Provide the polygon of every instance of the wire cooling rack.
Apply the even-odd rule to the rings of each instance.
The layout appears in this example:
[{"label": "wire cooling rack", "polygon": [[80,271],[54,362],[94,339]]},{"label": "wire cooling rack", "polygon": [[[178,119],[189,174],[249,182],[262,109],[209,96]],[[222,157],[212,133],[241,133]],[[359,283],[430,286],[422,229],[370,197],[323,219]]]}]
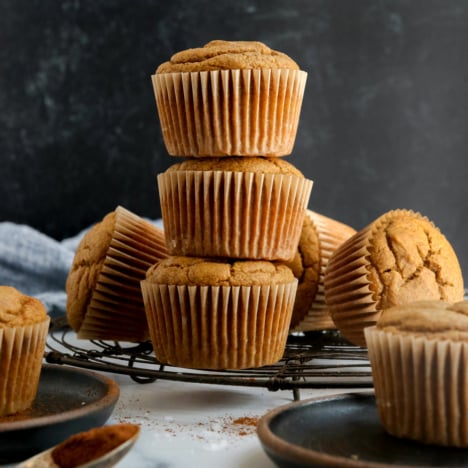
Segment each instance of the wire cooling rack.
[{"label": "wire cooling rack", "polygon": [[110,341],[78,340],[64,317],[52,320],[47,346],[46,362],[56,364],[64,364],[94,370],[127,375],[135,381],[142,384],[151,383],[161,379],[177,381],[236,386],[263,387],[271,391],[292,390],[295,400],[300,400],[300,388],[359,388],[372,386],[372,377],[366,349],[354,346],[345,341],[336,330],[291,335],[288,339],[283,358],[274,365],[242,370],[224,370],[220,371],[180,368],[161,363],[156,358],[150,341],[135,344]]}]

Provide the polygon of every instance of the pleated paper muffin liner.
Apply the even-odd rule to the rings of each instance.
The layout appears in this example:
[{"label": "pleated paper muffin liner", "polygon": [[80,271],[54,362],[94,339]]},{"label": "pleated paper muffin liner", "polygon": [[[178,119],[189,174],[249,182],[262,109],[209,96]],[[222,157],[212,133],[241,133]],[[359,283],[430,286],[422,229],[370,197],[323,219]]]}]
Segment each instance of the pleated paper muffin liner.
[{"label": "pleated paper muffin liner", "polygon": [[30,325],[4,328],[0,330],[0,417],[26,410],[31,407],[36,396],[38,388],[47,335],[49,327],[50,318],[48,316],[44,321]]},{"label": "pleated paper muffin liner", "polygon": [[302,177],[280,174],[270,174],[223,171],[175,171],[158,174],[158,184],[167,246],[171,255],[210,257],[223,257],[288,261],[295,255],[313,182]]},{"label": "pleated paper muffin liner", "polygon": [[281,359],[285,348],[297,284],[297,279],[290,283],[267,286],[189,286],[156,284],[144,280],[141,285],[155,354],[160,361],[176,366],[188,368],[219,369],[237,369],[257,367],[272,364]]},{"label": "pleated paper muffin liner", "polygon": [[169,154],[175,156],[285,156],[291,153],[295,142],[307,75],[305,71],[278,69],[265,69],[249,70],[222,70],[198,72],[168,73],[151,75],[163,138]]},{"label": "pleated paper muffin liner", "polygon": [[373,375],[377,406],[382,423],[388,432],[398,437],[412,439],[426,443],[445,446],[468,447],[468,400],[466,396],[468,385],[468,343],[460,341],[440,340],[431,340],[421,336],[400,335],[378,329],[374,326],[365,329],[365,333]]},{"label": "pleated paper muffin liner", "polygon": [[158,229],[153,230],[150,224],[131,212],[121,207],[117,207],[114,231],[104,262],[91,295],[91,298],[81,325],[76,336],[81,339],[99,339],[137,342],[149,339],[148,325],[146,319],[140,285],[140,281],[145,278],[146,272],[149,267],[161,259],[167,257],[167,249],[162,231]]},{"label": "pleated paper muffin liner", "polygon": [[306,331],[336,329],[336,326],[331,316],[325,301],[324,282],[325,272],[332,255],[340,245],[357,232],[353,228],[331,218],[322,215],[311,210],[307,210],[305,214],[312,219],[316,228],[319,239],[321,264],[320,266],[319,283],[317,288],[317,292],[309,310],[304,317],[291,331]]}]

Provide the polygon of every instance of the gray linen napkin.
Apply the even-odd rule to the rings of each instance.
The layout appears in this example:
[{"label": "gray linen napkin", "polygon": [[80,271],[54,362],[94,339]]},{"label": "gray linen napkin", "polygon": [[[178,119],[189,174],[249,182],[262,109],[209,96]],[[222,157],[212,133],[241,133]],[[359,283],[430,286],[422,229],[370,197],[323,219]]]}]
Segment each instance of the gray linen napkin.
[{"label": "gray linen napkin", "polygon": [[26,225],[22,225],[3,221],[0,225],[0,284],[13,286],[25,294],[39,298],[45,305],[51,317],[63,314],[65,310],[66,299],[65,286],[66,279],[74,256],[74,250],[70,249],[65,243],[61,243]]}]

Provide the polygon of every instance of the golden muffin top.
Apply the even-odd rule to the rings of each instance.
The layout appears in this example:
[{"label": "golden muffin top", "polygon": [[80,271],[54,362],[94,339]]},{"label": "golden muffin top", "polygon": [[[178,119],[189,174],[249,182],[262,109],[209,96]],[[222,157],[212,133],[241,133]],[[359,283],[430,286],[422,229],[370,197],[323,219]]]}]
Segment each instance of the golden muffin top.
[{"label": "golden muffin top", "polygon": [[36,298],[23,294],[15,288],[10,286],[0,286],[0,329],[8,327],[25,326],[43,322],[47,317],[47,312],[45,307],[41,301]]},{"label": "golden muffin top", "polygon": [[199,48],[192,48],[175,53],[169,61],[162,63],[157,69],[155,73],[194,72],[233,69],[299,69],[297,63],[284,53],[273,50],[261,42],[253,41],[234,41],[214,40]]},{"label": "golden muffin top", "polygon": [[455,303],[450,303],[443,301],[417,301],[407,304],[393,307],[383,310],[381,315],[377,323],[377,328],[394,333],[401,333],[407,335],[419,335],[432,339],[446,339],[456,341],[468,341],[468,301],[462,301]]},{"label": "golden muffin top", "polygon": [[463,277],[457,256],[449,242],[436,226],[425,217],[410,210],[394,210],[383,215],[371,225],[368,252],[368,277],[374,300],[376,300],[378,310],[401,304],[422,300],[441,300],[449,302],[456,302],[462,300],[464,295]]},{"label": "golden muffin top", "polygon": [[91,300],[91,297],[99,275],[103,267],[112,238],[116,221],[116,212],[114,211],[109,213],[99,222],[94,225],[90,230],[85,233],[78,246],[72,264],[66,283],[67,301],[67,317],[71,327],[75,330],[79,329],[86,313],[87,307]]},{"label": "golden muffin top", "polygon": [[174,256],[163,259],[148,269],[146,276],[146,280],[151,283],[175,285],[220,286],[250,286],[280,284],[290,283],[295,280],[293,273],[288,267],[282,264],[267,261],[247,260],[219,260],[195,257]]},{"label": "golden muffin top", "polygon": [[174,164],[167,169],[167,172],[178,171],[221,171],[244,172],[250,172],[270,174],[280,174],[304,177],[301,171],[289,162],[277,157],[239,157],[234,156],[229,158],[221,157],[199,158],[189,158],[179,163]]}]

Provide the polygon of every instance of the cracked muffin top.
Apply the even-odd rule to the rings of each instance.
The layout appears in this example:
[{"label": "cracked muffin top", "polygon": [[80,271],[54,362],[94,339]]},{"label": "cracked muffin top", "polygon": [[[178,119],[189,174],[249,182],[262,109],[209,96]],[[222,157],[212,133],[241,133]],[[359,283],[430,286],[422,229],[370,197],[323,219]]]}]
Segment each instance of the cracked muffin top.
[{"label": "cracked muffin top", "polygon": [[0,286],[0,329],[8,327],[25,326],[43,322],[47,317],[47,312],[42,302],[36,298],[23,294],[15,288],[10,286]]},{"label": "cracked muffin top", "polygon": [[176,163],[168,168],[166,172],[179,171],[221,171],[244,172],[250,172],[272,174],[283,174],[304,177],[301,171],[289,162],[277,157],[242,157],[234,156],[229,158],[221,157],[199,158],[189,158],[180,163]]},{"label": "cracked muffin top", "polygon": [[374,300],[376,301],[378,311],[392,306],[425,299],[455,302],[463,299],[464,290],[462,272],[456,255],[450,243],[435,225],[425,217],[410,210],[394,210],[383,215],[371,225],[368,252],[368,277]]},{"label": "cracked muffin top", "polygon": [[393,307],[383,310],[376,327],[387,332],[409,335],[423,336],[430,339],[446,339],[454,341],[468,341],[468,301],[462,301],[455,303],[450,303],[442,301],[419,301],[411,303]]},{"label": "cracked muffin top", "polygon": [[281,52],[273,50],[261,42],[253,41],[235,41],[213,40],[202,47],[188,49],[174,54],[169,61],[163,63],[157,68],[156,73],[192,72],[233,69],[261,69],[265,68],[274,69],[299,69],[298,64],[287,55]]},{"label": "cracked muffin top", "polygon": [[249,286],[279,284],[286,284],[295,280],[293,273],[288,267],[282,264],[267,261],[245,260],[241,261],[231,260],[213,260],[205,258],[178,256],[172,256],[162,260],[149,268],[146,274],[146,281],[153,283],[176,285],[219,286]]}]

